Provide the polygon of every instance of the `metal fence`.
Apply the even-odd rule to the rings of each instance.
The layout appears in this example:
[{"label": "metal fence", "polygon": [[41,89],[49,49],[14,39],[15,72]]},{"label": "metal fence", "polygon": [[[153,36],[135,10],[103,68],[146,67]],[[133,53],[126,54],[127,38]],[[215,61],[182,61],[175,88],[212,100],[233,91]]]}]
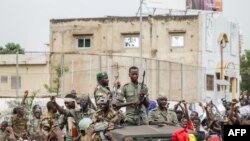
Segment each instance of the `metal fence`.
[{"label": "metal fence", "polygon": [[51,66],[59,64],[65,67],[65,66],[69,68],[69,71],[64,73],[61,80],[61,93],[65,94],[75,88],[79,93],[88,93],[93,97],[93,92],[97,84],[96,77],[96,73],[100,71],[105,71],[108,73],[111,87],[113,86],[113,81],[119,73],[119,79],[122,85],[128,83],[130,80],[128,73],[130,67],[135,66],[139,67],[140,72],[139,77],[139,81],[143,80],[142,79],[142,73],[145,69],[146,75],[145,81],[149,89],[149,93],[151,98],[156,98],[158,94],[162,93],[166,95],[170,100],[178,100],[185,99],[189,101],[193,101],[200,100],[199,94],[202,90],[200,82],[201,73],[202,69],[196,66],[186,65],[159,60],[143,58],[143,59],[136,57],[129,56],[101,55],[75,54],[55,54],[51,56],[52,63]]},{"label": "metal fence", "polygon": [[[113,86],[113,81],[117,75],[122,85],[123,85],[131,81],[128,75],[129,68],[132,66],[138,66],[140,71],[139,77],[139,81],[142,81],[142,71],[146,71],[145,83],[149,89],[149,94],[151,98],[155,99],[159,93],[164,94],[171,100],[178,100],[185,99],[189,101],[196,101],[201,99],[200,95],[204,90],[204,86],[201,85],[202,75],[202,67],[187,65],[160,60],[135,57],[131,56],[111,55],[82,54],[78,53],[65,54],[57,53],[47,54],[43,54],[46,58],[46,63],[35,64],[34,59],[39,58],[34,56],[27,59],[33,60],[32,65],[20,59],[18,63],[19,65],[12,61],[11,65],[6,65],[2,63],[0,73],[1,78],[8,78],[7,81],[0,82],[0,89],[1,95],[15,95],[16,92],[18,96],[21,96],[22,91],[26,90],[35,91],[40,90],[39,93],[47,94],[48,93],[44,87],[44,84],[48,84],[52,86],[56,84],[52,84],[56,76],[56,73],[52,66],[59,65],[63,68],[66,67],[70,70],[68,72],[64,72],[60,79],[60,93],[62,96],[68,93],[74,88],[79,93],[88,93],[92,98],[95,87],[97,86],[96,73],[100,71],[105,71],[108,73],[111,87]],[[17,76],[18,74],[21,78],[20,90],[13,89],[14,81],[10,83],[12,76]],[[17,69],[20,73],[16,73]]]}]

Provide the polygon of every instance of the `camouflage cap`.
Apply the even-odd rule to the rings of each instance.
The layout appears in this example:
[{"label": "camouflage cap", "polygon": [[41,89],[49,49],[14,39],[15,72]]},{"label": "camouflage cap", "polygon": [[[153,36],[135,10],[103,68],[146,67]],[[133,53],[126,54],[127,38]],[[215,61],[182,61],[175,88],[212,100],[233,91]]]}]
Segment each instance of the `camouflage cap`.
[{"label": "camouflage cap", "polygon": [[108,76],[107,72],[101,72],[103,71],[99,72],[96,74],[97,78],[101,78],[105,76]]}]

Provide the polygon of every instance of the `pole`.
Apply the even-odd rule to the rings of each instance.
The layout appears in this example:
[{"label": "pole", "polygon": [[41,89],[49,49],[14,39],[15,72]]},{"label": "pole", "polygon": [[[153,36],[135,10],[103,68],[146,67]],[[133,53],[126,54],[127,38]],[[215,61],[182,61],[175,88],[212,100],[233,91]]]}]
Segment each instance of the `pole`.
[{"label": "pole", "polygon": [[181,73],[180,71],[181,75],[181,99],[183,100],[184,99],[183,92],[183,64],[181,64]]},{"label": "pole", "polygon": [[157,79],[156,84],[157,82],[156,89],[156,96],[158,96],[160,91],[159,92],[160,86],[160,64],[159,60],[157,60],[156,65],[157,69],[155,70],[157,71],[156,76]]},{"label": "pole", "polygon": [[140,70],[142,70],[142,6],[143,0],[140,0],[140,11],[139,9],[140,13],[140,32],[139,36],[140,42],[139,40],[140,50]]},{"label": "pole", "polygon": [[[89,65],[89,83],[92,84],[92,55],[90,55],[89,60],[90,64]],[[88,92],[89,90],[89,95],[91,92],[91,86],[93,85],[90,86]]]},{"label": "pole", "polygon": [[71,83],[72,87],[71,85],[73,91],[74,87],[74,84],[73,86],[74,78],[74,60],[72,58],[72,61],[71,68],[72,66],[71,71],[72,69],[71,78],[72,78]]},{"label": "pole", "polygon": [[[220,77],[221,75],[221,80],[224,80],[223,67],[223,41],[221,41],[220,46],[221,60],[221,74]],[[224,88],[223,89],[223,84],[221,87],[222,92]]]},{"label": "pole", "polygon": [[103,57],[99,55],[99,71],[102,71],[102,62],[101,57]]},{"label": "pole", "polygon": [[171,70],[172,72],[171,68],[172,70],[171,63],[170,61],[169,64],[169,100],[171,100],[172,84],[172,73]]},{"label": "pole", "polygon": [[19,58],[18,54],[19,56],[19,51],[17,51],[16,54],[16,97],[18,100],[19,96]]}]

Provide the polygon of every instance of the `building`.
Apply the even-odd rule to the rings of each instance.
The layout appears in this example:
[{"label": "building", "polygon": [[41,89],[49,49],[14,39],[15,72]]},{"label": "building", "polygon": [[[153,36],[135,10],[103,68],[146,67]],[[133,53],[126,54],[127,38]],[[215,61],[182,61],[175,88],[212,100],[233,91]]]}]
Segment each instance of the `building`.
[{"label": "building", "polygon": [[4,54],[0,55],[0,75],[1,79],[0,84],[0,96],[3,97],[22,97],[25,90],[28,90],[32,95],[32,92],[38,92],[41,94],[46,94],[47,92],[44,87],[44,84],[49,84],[49,76],[50,78],[49,71],[48,58],[45,53],[41,54],[34,53],[32,54]]},{"label": "building", "polygon": [[112,86],[112,81],[119,76],[119,78],[122,84],[129,82],[128,73],[129,67],[133,65],[140,67],[140,82],[142,79],[142,71],[146,70],[146,84],[148,85],[151,98],[155,98],[160,93],[164,93],[170,100],[178,100],[185,99],[189,101],[196,101],[223,98],[226,93],[226,98],[235,98],[239,96],[239,27],[235,24],[228,21],[220,15],[204,15],[152,16],[143,17],[141,23],[138,17],[114,17],[92,18],[70,19],[51,19],[50,24],[50,66],[59,65],[69,67],[69,72],[65,72],[61,79],[62,88],[61,93],[63,94],[68,92],[72,89],[76,89],[79,93],[88,93],[92,96],[96,83],[96,73],[101,70],[107,71],[111,81],[110,85]]}]

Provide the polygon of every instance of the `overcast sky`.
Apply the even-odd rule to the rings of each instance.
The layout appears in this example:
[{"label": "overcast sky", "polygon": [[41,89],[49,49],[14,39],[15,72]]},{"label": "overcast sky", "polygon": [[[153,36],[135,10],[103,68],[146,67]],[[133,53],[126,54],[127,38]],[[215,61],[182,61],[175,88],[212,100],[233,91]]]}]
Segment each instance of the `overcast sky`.
[{"label": "overcast sky", "polygon": [[[92,17],[115,16],[135,16],[139,6],[140,0],[0,0],[0,46],[3,46],[7,43],[11,42],[18,43],[27,51],[46,51],[46,43],[49,43],[49,20],[55,18],[53,19],[62,18],[79,18]],[[246,41],[250,41],[250,14],[249,10],[250,0],[223,0],[223,15],[229,20],[240,24],[242,33],[244,37],[244,42],[243,47],[249,49],[250,49],[250,43]]]}]

